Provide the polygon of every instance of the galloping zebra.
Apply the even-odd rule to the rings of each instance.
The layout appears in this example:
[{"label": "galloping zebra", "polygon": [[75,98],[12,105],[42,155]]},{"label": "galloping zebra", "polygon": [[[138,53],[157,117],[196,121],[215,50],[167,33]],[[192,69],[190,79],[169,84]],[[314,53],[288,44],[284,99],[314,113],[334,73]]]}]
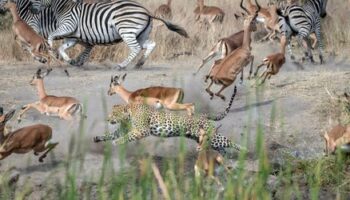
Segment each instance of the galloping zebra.
[{"label": "galloping zebra", "polygon": [[52,47],[52,41],[57,38],[67,38],[69,42],[65,43],[64,49],[60,49],[59,52],[64,60],[69,61],[70,59],[64,50],[76,45],[78,42],[88,44],[91,48],[95,45],[110,45],[123,41],[127,44],[131,51],[128,57],[121,63],[117,65],[120,69],[124,68],[141,52],[142,48],[146,49],[145,53],[136,66],[139,67],[144,64],[146,59],[155,47],[155,42],[148,40],[149,35],[152,28],[152,19],[156,19],[161,21],[172,31],[174,31],[183,36],[188,37],[186,31],[182,28],[160,18],[154,16],[145,8],[137,2],[130,0],[122,0],[111,2],[105,2],[89,4],[83,3],[77,3],[70,0],[31,0],[34,2],[39,2],[44,6],[51,6],[55,14],[58,24],[57,29],[53,32],[49,34],[48,42]]},{"label": "galloping zebra", "polygon": [[311,45],[309,37],[311,33],[315,32],[318,43],[319,56],[321,64],[323,63],[323,45],[321,35],[321,26],[320,17],[324,18],[327,14],[326,12],[327,0],[307,0],[305,4],[302,7],[295,4],[290,5],[285,8],[284,15],[288,17],[288,22],[291,26],[292,30],[298,33],[298,42],[301,47],[302,45],[302,40],[305,40],[307,43],[307,52],[304,54],[314,63],[313,57],[311,51]]}]

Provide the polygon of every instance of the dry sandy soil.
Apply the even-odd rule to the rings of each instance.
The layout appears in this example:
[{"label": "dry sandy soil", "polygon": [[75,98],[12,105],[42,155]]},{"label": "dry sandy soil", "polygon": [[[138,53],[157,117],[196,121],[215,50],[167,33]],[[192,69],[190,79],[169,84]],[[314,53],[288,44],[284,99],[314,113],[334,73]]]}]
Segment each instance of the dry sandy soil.
[{"label": "dry sandy soil", "polygon": [[[275,142],[287,147],[298,156],[302,158],[312,158],[322,156],[324,145],[321,134],[331,126],[330,121],[324,114],[329,109],[325,106],[330,99],[324,88],[341,93],[346,89],[350,77],[349,62],[344,58],[340,56],[335,57],[327,56],[327,63],[323,65],[304,65],[304,70],[300,69],[289,60],[277,76],[273,78],[262,87],[256,88],[254,80],[245,80],[242,85],[237,83],[238,92],[231,110],[227,117],[219,123],[224,126],[219,131],[239,144],[243,134],[247,133],[249,137],[248,148],[254,150],[256,125],[260,122],[265,130],[265,139],[267,144]],[[67,78],[61,70],[55,69],[45,80],[46,89],[48,94],[73,96],[81,100],[86,105],[88,117],[85,126],[85,135],[79,136],[75,125],[54,117],[41,116],[37,111],[29,111],[20,125],[14,120],[9,123],[16,129],[30,124],[43,123],[52,126],[54,131],[54,140],[60,143],[53,153],[43,163],[39,163],[32,153],[24,155],[13,155],[0,162],[0,172],[14,167],[20,172],[20,183],[27,181],[34,186],[40,188],[51,175],[64,176],[64,168],[58,164],[67,159],[69,150],[69,142],[72,136],[78,137],[88,146],[82,174],[97,174],[101,171],[103,156],[103,144],[96,144],[92,142],[93,136],[104,134],[106,127],[105,119],[113,104],[123,103],[118,96],[107,97],[108,89],[111,75],[123,73],[110,69],[111,64],[94,64],[90,63],[82,68],[69,67],[71,77]],[[129,66],[125,86],[129,90],[155,85],[183,87],[185,91],[185,102],[194,102],[198,112],[207,113],[222,112],[227,103],[217,98],[211,101],[205,91],[203,77],[210,65],[207,65],[197,77],[192,75],[200,61],[197,57],[181,57],[177,59],[160,63],[149,62],[140,70],[134,70]],[[21,105],[37,101],[36,89],[28,84],[40,64],[26,63],[0,64],[0,106],[4,107],[6,111],[12,108],[20,109]],[[173,157],[178,154],[178,138],[164,139],[150,137],[137,143],[128,143],[128,162],[135,156],[147,153],[161,157]],[[263,45],[255,45],[255,66],[265,55],[277,49],[271,48],[267,50]],[[190,157],[194,157],[195,145],[194,141],[187,141]],[[113,146],[113,159],[117,170],[119,165],[117,148]],[[228,98],[233,91],[233,85],[226,90],[225,94]],[[145,149],[142,153],[134,148],[137,145],[143,145]],[[38,189],[33,199],[40,197],[40,190]],[[276,116],[275,122],[271,122],[272,115]],[[244,76],[248,75],[247,68]]]}]

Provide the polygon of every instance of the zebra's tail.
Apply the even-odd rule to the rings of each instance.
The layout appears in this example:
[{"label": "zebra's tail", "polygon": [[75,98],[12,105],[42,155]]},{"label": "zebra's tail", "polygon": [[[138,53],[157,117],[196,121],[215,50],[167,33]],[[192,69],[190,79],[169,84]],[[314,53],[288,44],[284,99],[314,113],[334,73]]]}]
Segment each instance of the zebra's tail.
[{"label": "zebra's tail", "polygon": [[177,25],[173,24],[170,22],[163,19],[150,14],[148,14],[149,16],[150,17],[155,19],[158,20],[162,21],[166,26],[168,29],[177,33],[186,38],[190,38],[189,37],[185,29]]},{"label": "zebra's tail", "polygon": [[231,108],[232,104],[237,92],[237,88],[235,85],[234,92],[231,97],[230,101],[227,107],[224,112],[218,115],[219,116],[211,117],[209,115],[208,119],[211,120],[215,121],[219,121],[226,117],[229,112],[229,111]]}]

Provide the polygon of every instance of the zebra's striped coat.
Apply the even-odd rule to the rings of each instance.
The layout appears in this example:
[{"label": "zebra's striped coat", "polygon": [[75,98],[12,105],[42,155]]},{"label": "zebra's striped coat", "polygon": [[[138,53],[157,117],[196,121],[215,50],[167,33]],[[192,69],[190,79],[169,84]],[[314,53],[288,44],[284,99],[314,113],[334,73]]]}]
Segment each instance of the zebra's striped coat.
[{"label": "zebra's striped coat", "polygon": [[314,32],[315,32],[318,43],[319,56],[322,64],[323,62],[323,45],[321,35],[321,18],[325,17],[327,13],[326,12],[326,8],[328,0],[309,0],[302,6],[294,4],[287,6],[284,12],[288,18],[288,22],[290,26],[294,32],[298,33],[298,41],[300,46],[302,46],[302,40],[305,40],[307,43],[307,50],[306,54],[313,63],[313,57],[311,51],[311,44],[309,39],[309,35]]},{"label": "zebra's striped coat", "polygon": [[[92,47],[94,45],[111,45],[123,41],[127,44],[131,51],[127,59],[118,65],[120,68],[124,68],[139,54],[142,49],[146,49],[145,53],[136,66],[141,66],[155,47],[155,42],[148,40],[149,35],[152,28],[152,18],[160,20],[171,30],[187,37],[185,30],[162,19],[152,16],[147,9],[137,2],[130,0],[122,0],[111,2],[105,2],[89,4],[85,3],[76,3],[69,0],[31,0],[34,1],[39,1],[46,6],[50,5],[54,11],[58,24],[57,29],[49,35],[48,40],[49,44],[52,45],[52,41],[59,37],[68,38],[69,42],[65,48],[69,48],[73,46],[77,43],[85,43]],[[63,51],[66,49],[60,49],[59,52],[66,61],[69,61],[69,56]]]}]

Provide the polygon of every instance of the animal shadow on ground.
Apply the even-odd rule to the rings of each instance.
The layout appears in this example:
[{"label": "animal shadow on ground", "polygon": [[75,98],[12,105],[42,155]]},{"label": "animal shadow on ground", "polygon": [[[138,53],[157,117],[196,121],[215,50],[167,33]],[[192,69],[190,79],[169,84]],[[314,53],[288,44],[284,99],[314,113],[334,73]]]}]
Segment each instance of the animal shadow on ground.
[{"label": "animal shadow on ground", "polygon": [[272,104],[275,100],[266,100],[268,101],[259,102],[248,105],[238,108],[233,109],[229,112],[235,113],[236,112],[243,112],[249,110],[250,108],[264,106]]},{"label": "animal shadow on ground", "polygon": [[52,161],[48,161],[48,162],[43,164],[31,165],[26,167],[20,168],[15,168],[22,174],[30,174],[36,172],[49,172],[53,170],[53,169],[59,167],[62,163],[63,165],[63,161],[60,161],[54,160]]}]

